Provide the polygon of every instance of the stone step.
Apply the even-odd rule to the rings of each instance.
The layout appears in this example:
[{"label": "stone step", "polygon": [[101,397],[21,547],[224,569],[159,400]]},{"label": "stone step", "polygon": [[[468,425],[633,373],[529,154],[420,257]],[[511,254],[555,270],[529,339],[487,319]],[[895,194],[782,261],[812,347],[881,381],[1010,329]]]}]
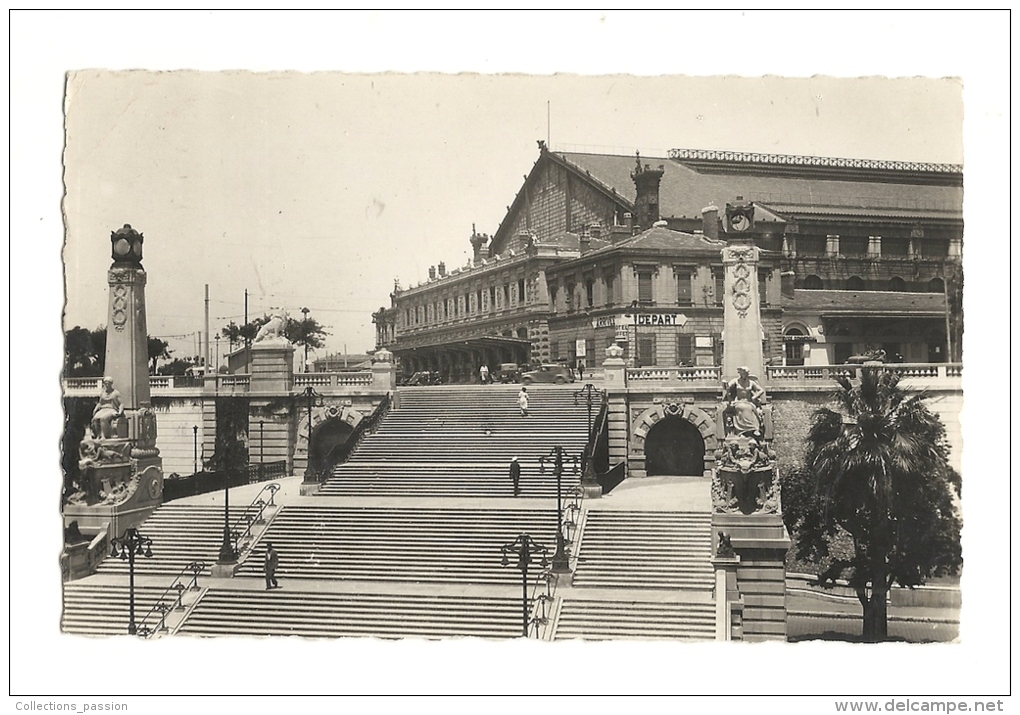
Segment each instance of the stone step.
[{"label": "stone step", "polygon": [[630,602],[626,603],[594,601],[564,598],[560,608],[553,636],[555,640],[573,639],[696,640],[713,640],[715,632],[714,604]]},{"label": "stone step", "polygon": [[555,546],[556,511],[489,509],[423,509],[368,507],[284,507],[241,568],[241,573],[260,575],[264,553],[262,543],[271,540],[280,555],[279,576],[283,578],[437,582],[512,583],[520,579],[517,569],[502,567],[500,546],[514,540],[519,533],[526,532],[551,549]]},{"label": "stone step", "polygon": [[328,637],[433,638],[465,637],[498,638],[518,638],[521,630],[521,604],[520,599],[459,596],[343,594],[301,593],[286,590],[286,585],[282,589],[265,592],[209,591],[177,632],[192,635],[224,635]]},{"label": "stone step", "polygon": [[[105,636],[114,635],[128,635],[129,613],[129,589],[126,578],[124,584],[100,584],[84,582],[68,583],[64,585],[64,608],[61,620],[61,627],[64,632],[85,635]],[[135,614],[136,624],[140,624],[146,615],[165,593],[166,586],[135,586]],[[160,617],[155,612],[146,623],[154,627]],[[176,597],[176,591],[165,597],[167,605],[172,605]]]}]

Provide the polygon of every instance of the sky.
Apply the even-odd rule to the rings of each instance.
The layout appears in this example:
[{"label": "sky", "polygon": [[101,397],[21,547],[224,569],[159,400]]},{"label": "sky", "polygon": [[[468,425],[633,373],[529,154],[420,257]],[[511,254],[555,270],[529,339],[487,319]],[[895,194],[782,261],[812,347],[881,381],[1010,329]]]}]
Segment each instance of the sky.
[{"label": "sky", "polygon": [[[1009,15],[974,12],[729,12],[383,13],[77,12],[11,13],[11,172],[9,444],[9,543],[11,694],[37,695],[259,692],[477,693],[843,693],[988,694],[1007,690],[1012,622],[1004,617],[1013,557],[1010,510],[1020,508],[1009,489],[1004,440],[988,416],[1005,415],[1003,372],[1015,366],[1005,330],[1013,265],[1001,219],[1009,202]],[[144,233],[149,333],[187,336],[204,329],[204,284],[209,283],[214,319],[241,315],[247,287],[253,314],[277,303],[294,313],[304,306],[331,328],[329,350],[364,350],[372,345],[371,311],[386,303],[395,276],[406,285],[426,276],[429,264],[466,258],[471,225],[492,234],[550,132],[553,148],[578,145],[640,149],[712,148],[965,163],[965,266],[964,553],[962,642],[951,646],[902,648],[892,644],[866,654],[836,643],[744,647],[625,644],[290,642],[173,639],[155,644],[97,641],[59,635],[59,445],[62,313],[69,326],[105,323],[109,232],[128,222]],[[788,713],[829,711],[830,699],[753,699],[754,709]],[[963,87],[963,145],[957,82],[831,82],[810,77],[959,78]],[[176,75],[170,70],[340,71],[349,75]],[[714,701],[688,704],[645,700],[662,711],[724,709]],[[149,699],[132,712],[174,712],[193,704]],[[276,701],[248,700],[246,712],[268,712]],[[519,711],[520,702],[487,703],[491,712]],[[454,712],[480,709],[472,700],[442,704]],[[164,663],[187,663],[186,674],[165,675]],[[441,77],[379,76],[384,73],[441,72]],[[107,71],[140,70],[162,73],[114,76]],[[190,355],[192,342],[183,337],[174,348]],[[522,662],[536,676],[521,682]]]},{"label": "sky", "polygon": [[127,222],[144,234],[149,334],[170,340],[176,354],[194,355],[204,323],[204,285],[210,285],[210,328],[214,335],[229,321],[243,322],[245,289],[251,318],[281,306],[297,318],[305,306],[330,332],[324,351],[364,351],[375,347],[371,312],[387,304],[395,279],[406,287],[425,279],[432,264],[463,265],[469,257],[471,229],[493,234],[538,155],[537,140],[550,137],[552,147],[664,156],[669,148],[724,149],[790,154],[963,163],[963,87],[957,79],[906,79],[581,76],[204,72],[91,71],[70,74],[66,102],[66,326],[105,324],[110,232]]}]

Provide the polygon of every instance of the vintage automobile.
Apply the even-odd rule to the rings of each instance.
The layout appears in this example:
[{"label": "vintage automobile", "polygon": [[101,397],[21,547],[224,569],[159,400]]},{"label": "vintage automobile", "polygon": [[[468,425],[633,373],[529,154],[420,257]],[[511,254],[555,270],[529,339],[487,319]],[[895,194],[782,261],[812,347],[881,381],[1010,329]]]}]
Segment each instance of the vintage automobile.
[{"label": "vintage automobile", "polygon": [[504,363],[499,365],[497,369],[492,372],[491,379],[495,382],[499,382],[505,384],[521,382],[521,371],[518,363]]},{"label": "vintage automobile", "polygon": [[401,384],[405,386],[437,385],[442,383],[441,377],[437,372],[419,371],[404,379]]},{"label": "vintage automobile", "polygon": [[521,377],[522,384],[528,385],[535,383],[545,383],[564,384],[574,382],[575,378],[572,370],[568,367],[564,365],[548,364],[543,364],[536,369],[523,373]]}]

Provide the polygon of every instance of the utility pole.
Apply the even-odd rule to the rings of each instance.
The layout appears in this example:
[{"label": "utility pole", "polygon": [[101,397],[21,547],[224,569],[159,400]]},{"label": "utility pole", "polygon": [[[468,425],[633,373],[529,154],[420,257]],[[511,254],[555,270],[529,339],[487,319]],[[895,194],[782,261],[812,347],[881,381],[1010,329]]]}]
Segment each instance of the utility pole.
[{"label": "utility pole", "polygon": [[[245,348],[245,357],[246,369],[250,374],[250,343],[248,337],[244,336]],[[248,290],[245,288],[244,297],[244,326],[246,327],[248,323]]]},{"label": "utility pole", "polygon": [[208,374],[210,364],[210,345],[211,341],[210,324],[210,309],[209,284],[205,284],[205,328],[206,340],[204,356],[205,356],[205,360],[206,374]]}]

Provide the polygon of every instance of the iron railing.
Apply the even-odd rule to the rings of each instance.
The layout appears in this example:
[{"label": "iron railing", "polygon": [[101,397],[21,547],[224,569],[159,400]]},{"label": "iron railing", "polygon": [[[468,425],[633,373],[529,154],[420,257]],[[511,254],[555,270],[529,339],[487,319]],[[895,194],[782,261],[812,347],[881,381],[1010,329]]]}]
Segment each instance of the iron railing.
[{"label": "iron railing", "polygon": [[[185,566],[175,577],[169,586],[159,597],[153,606],[140,621],[137,628],[137,635],[147,639],[160,632],[167,633],[169,630],[166,623],[167,617],[170,612],[176,610],[184,610],[183,595],[185,591],[199,591],[198,577],[208,567],[204,562],[194,561]],[[154,625],[147,625],[148,619],[158,613],[160,615]],[[169,603],[167,598],[171,591],[176,591],[176,595]],[[185,576],[187,572],[191,572],[190,580],[185,583]]]}]

